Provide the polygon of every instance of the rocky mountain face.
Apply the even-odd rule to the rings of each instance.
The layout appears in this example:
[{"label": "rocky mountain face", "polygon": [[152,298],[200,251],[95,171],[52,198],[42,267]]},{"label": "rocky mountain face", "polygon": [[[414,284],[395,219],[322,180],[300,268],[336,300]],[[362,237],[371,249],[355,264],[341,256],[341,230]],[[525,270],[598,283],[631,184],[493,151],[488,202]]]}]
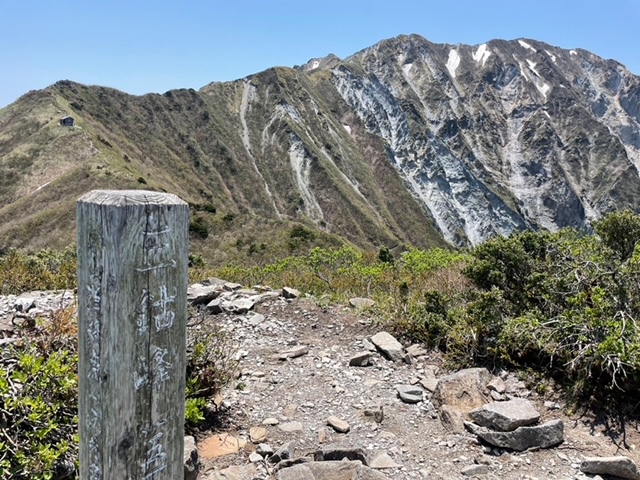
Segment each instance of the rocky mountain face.
[{"label": "rocky mountain face", "polygon": [[[584,50],[565,50],[532,40],[494,41],[478,46],[437,45],[415,35],[387,40],[343,60],[331,55],[295,68],[274,68],[238,81],[206,85],[200,90],[178,90],[136,97],[103,87],[90,87],[63,80],[45,90],[29,93],[0,112],[0,246],[60,246],[73,240],[74,199],[91,188],[144,188],[169,191],[196,205],[215,206],[216,215],[202,214],[205,223],[222,235],[229,219],[254,226],[261,233],[299,223],[362,245],[475,245],[492,236],[526,228],[588,228],[590,221],[614,209],[640,210],[640,79],[616,61],[604,60]],[[64,114],[75,117],[74,128],[58,124]]]},{"label": "rocky mountain face", "polygon": [[383,138],[389,159],[413,195],[426,206],[448,242],[478,244],[493,235],[528,227],[554,230],[566,226],[582,228],[604,212],[619,208],[637,209],[638,169],[640,165],[640,79],[614,61],[606,61],[585,51],[565,50],[530,40],[494,41],[478,46],[434,45],[415,35],[381,43],[363,51],[332,68],[332,82],[369,131]]}]

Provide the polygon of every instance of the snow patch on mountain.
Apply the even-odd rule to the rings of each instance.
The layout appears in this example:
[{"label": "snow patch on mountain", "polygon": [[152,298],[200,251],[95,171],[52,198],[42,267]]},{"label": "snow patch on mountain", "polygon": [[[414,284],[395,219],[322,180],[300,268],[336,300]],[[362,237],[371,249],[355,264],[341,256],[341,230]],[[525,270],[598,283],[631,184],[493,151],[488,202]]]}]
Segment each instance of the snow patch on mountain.
[{"label": "snow patch on mountain", "polygon": [[536,69],[535,68],[537,64],[529,59],[527,59],[527,63],[529,67],[529,68],[536,76],[540,77],[540,75]]},{"label": "snow patch on mountain", "polygon": [[482,66],[484,66],[487,60],[491,54],[491,51],[488,50],[486,44],[481,44],[478,48],[475,53],[473,53],[472,57],[477,63],[482,62]]},{"label": "snow patch on mountain", "polygon": [[538,82],[533,81],[535,82],[533,82],[538,91],[546,98],[547,94],[551,87],[546,83],[542,82],[544,83],[538,84]]},{"label": "snow patch on mountain", "polygon": [[528,43],[522,40],[518,40],[518,42],[523,48],[528,49],[534,52],[535,53],[537,53],[537,50]]},{"label": "snow patch on mountain", "polygon": [[459,65],[461,60],[460,56],[456,50],[452,49],[449,53],[448,61],[447,62],[446,67],[449,72],[452,78],[456,78],[456,71]]}]

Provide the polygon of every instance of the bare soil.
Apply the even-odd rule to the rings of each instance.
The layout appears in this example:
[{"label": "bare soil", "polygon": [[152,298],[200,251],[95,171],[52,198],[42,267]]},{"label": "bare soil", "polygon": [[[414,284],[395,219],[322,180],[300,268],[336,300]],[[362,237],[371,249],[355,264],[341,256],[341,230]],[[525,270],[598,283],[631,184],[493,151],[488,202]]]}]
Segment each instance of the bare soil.
[{"label": "bare soil", "polygon": [[[640,460],[636,448],[640,441],[637,422],[619,423],[591,411],[571,412],[563,402],[561,392],[546,392],[544,398],[530,389],[528,395],[542,415],[542,421],[559,418],[564,421],[565,441],[555,448],[513,452],[481,445],[471,433],[455,434],[446,430],[429,400],[430,393],[425,390],[425,401],[415,404],[404,403],[398,398],[395,385],[415,383],[429,365],[441,366],[441,357],[436,351],[414,359],[412,364],[393,363],[376,353],[372,354],[372,365],[367,367],[349,367],[349,357],[365,350],[364,340],[381,330],[367,315],[342,306],[323,306],[311,299],[286,300],[278,298],[256,306],[255,311],[242,315],[224,313],[206,318],[230,330],[238,346],[240,356],[239,377],[223,393],[224,400],[216,427],[198,435],[197,442],[200,446],[213,434],[229,435],[247,442],[238,452],[213,458],[202,458],[212,452],[201,451],[201,479],[207,479],[231,465],[249,465],[249,454],[257,448],[250,440],[249,429],[262,426],[267,429],[267,442],[274,450],[286,442],[294,441],[297,457],[333,445],[361,447],[373,456],[378,452],[386,452],[398,466],[380,470],[392,479],[450,479],[467,478],[461,470],[475,464],[488,464],[488,472],[481,478],[498,479],[561,479],[590,478],[578,471],[583,456],[602,456],[625,455],[636,462]],[[247,478],[275,478],[273,465],[259,461]],[[362,413],[364,408],[373,405],[383,406],[384,419],[380,424],[367,420]],[[277,357],[279,353],[298,345],[309,346],[309,353],[297,358],[282,360]],[[349,423],[349,433],[338,433],[326,424],[331,414]],[[299,421],[301,429],[286,433],[281,427]],[[267,418],[277,418],[279,425],[262,425]],[[438,376],[448,373],[440,369]]]}]

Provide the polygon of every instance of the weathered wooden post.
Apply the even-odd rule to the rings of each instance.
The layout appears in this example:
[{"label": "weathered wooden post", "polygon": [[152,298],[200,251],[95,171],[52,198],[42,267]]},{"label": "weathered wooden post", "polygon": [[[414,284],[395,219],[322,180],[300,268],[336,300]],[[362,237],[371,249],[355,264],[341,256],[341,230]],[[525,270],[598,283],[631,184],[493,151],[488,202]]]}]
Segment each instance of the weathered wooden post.
[{"label": "weathered wooden post", "polygon": [[188,246],[188,205],[174,195],[145,191],[91,191],[77,201],[79,333],[79,396],[80,480],[174,480],[183,478],[184,421]]}]

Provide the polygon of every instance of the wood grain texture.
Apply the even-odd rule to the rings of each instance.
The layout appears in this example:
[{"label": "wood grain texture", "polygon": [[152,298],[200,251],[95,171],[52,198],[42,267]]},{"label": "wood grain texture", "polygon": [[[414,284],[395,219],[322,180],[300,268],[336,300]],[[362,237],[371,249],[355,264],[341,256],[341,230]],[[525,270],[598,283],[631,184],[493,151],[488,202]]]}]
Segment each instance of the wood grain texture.
[{"label": "wood grain texture", "polygon": [[186,343],[188,240],[188,205],[173,195],[142,191],[93,191],[80,198],[77,204],[78,249],[80,478],[84,480],[175,480],[183,477],[183,445]]}]

